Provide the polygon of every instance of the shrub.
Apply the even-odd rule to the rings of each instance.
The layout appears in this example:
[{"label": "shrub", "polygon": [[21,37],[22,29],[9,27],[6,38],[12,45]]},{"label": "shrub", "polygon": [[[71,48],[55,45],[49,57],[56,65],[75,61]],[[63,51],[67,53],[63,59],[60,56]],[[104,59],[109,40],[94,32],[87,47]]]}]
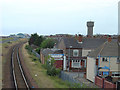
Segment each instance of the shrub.
[{"label": "shrub", "polygon": [[60,69],[56,69],[56,67],[54,65],[55,61],[54,58],[49,57],[51,56],[48,56],[45,61],[46,61],[45,64],[45,66],[44,66],[47,70],[47,74],[51,76],[58,76],[59,75],[61,70]]},{"label": "shrub", "polygon": [[42,48],[37,48],[35,51],[39,54],[40,54],[40,49]]},{"label": "shrub", "polygon": [[25,48],[26,49],[30,52],[32,52],[32,48],[28,45],[26,45]]}]

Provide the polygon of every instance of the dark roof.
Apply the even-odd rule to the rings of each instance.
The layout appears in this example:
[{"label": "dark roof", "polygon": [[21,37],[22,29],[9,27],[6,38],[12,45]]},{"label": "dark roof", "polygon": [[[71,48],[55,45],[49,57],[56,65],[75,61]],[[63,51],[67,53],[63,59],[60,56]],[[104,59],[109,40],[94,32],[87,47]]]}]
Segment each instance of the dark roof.
[{"label": "dark roof", "polygon": [[71,37],[66,37],[61,39],[65,42],[64,43],[66,48],[70,48],[71,45],[72,47],[73,48],[82,48],[82,45],[79,43],[78,42],[75,38]]},{"label": "dark roof", "polygon": [[41,53],[46,56],[48,56],[50,54],[56,54],[60,53],[63,54],[63,50],[57,49],[50,49],[49,48],[41,50]]},{"label": "dark roof", "polygon": [[[100,55],[100,56],[118,56],[118,52],[120,50],[120,48],[118,48],[118,44],[117,41],[116,42],[115,41],[108,42],[107,40],[105,43],[100,46],[100,47],[96,48],[94,51],[91,51],[88,56],[90,56],[90,57],[95,57],[95,58]],[[120,46],[119,47],[120,47]]]},{"label": "dark roof", "polygon": [[103,44],[106,40],[107,39],[99,38],[83,38],[82,43],[83,50],[84,49],[94,49],[98,47]]},{"label": "dark roof", "polygon": [[25,35],[23,33],[19,33],[16,35]]},{"label": "dark roof", "polygon": [[47,56],[48,54],[52,54],[54,52],[52,50],[47,48],[48,49],[44,49],[40,52],[44,55]]}]

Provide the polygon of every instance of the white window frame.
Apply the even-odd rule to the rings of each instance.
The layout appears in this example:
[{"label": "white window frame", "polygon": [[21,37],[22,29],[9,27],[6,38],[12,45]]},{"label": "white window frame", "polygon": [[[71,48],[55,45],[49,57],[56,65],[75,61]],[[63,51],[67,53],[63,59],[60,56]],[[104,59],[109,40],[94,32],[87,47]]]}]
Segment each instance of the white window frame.
[{"label": "white window frame", "polygon": [[[75,49],[73,50],[73,56],[78,57],[79,55],[79,50]],[[76,51],[77,53],[77,55],[74,54]]]},{"label": "white window frame", "polygon": [[[107,57],[104,57],[103,56],[102,61],[103,62],[109,62],[107,61],[109,61]],[[104,61],[103,61],[103,57],[104,58]]]},{"label": "white window frame", "polygon": [[[81,64],[80,66],[81,61],[82,60],[72,60],[72,67],[75,68],[81,68]],[[77,63],[79,66],[74,66],[74,63]]]},{"label": "white window frame", "polygon": [[[112,72],[112,77],[120,77],[120,72]],[[117,74],[119,74],[119,76],[114,76]]]}]

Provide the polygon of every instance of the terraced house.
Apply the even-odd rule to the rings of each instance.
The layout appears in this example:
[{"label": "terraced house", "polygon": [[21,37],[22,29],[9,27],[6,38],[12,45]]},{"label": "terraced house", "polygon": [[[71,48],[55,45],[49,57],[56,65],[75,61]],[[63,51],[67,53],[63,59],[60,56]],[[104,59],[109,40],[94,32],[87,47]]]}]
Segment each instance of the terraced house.
[{"label": "terraced house", "polygon": [[83,58],[82,55],[82,47],[80,39],[77,41],[75,38],[71,37],[65,37],[67,38],[62,38],[59,43],[54,47],[56,48],[64,50],[63,51],[63,53],[65,57],[63,58],[65,58],[64,61],[64,70],[67,70],[70,71],[68,70],[73,71],[80,71],[85,72],[86,70],[86,58]]},{"label": "terraced house", "polygon": [[97,75],[103,77],[111,76],[113,78],[112,81],[115,82],[118,80],[120,80],[120,63],[119,50],[120,52],[119,43],[118,44],[117,40],[114,40],[108,39],[108,41],[107,41],[99,47],[90,53],[87,58],[87,63],[90,63],[88,64],[87,65],[87,79],[91,80],[93,83],[95,80],[95,76]]}]

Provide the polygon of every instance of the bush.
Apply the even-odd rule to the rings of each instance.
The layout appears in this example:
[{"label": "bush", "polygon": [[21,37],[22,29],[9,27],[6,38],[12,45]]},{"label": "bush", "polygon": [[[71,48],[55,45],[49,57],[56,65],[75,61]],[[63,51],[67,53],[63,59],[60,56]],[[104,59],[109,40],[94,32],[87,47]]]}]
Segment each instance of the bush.
[{"label": "bush", "polygon": [[58,76],[60,73],[60,69],[56,69],[56,67],[52,66],[49,65],[47,68],[47,74],[51,76]]},{"label": "bush", "polygon": [[[45,66],[42,66],[47,69],[47,74],[51,76],[58,76],[59,75],[61,70],[60,69],[56,69],[56,67],[54,65],[55,61],[53,57],[52,59],[49,55],[48,58],[46,58]],[[49,60],[51,61],[48,61]]]},{"label": "bush", "polygon": [[40,49],[42,48],[37,48],[35,51],[39,54],[40,54]]},{"label": "bush", "polygon": [[34,58],[33,61],[36,61],[38,59]]},{"label": "bush", "polygon": [[26,49],[30,52],[32,52],[32,48],[28,45],[26,45],[25,48]]},{"label": "bush", "polygon": [[47,74],[51,76],[56,76],[56,68],[49,65],[47,69]]}]

